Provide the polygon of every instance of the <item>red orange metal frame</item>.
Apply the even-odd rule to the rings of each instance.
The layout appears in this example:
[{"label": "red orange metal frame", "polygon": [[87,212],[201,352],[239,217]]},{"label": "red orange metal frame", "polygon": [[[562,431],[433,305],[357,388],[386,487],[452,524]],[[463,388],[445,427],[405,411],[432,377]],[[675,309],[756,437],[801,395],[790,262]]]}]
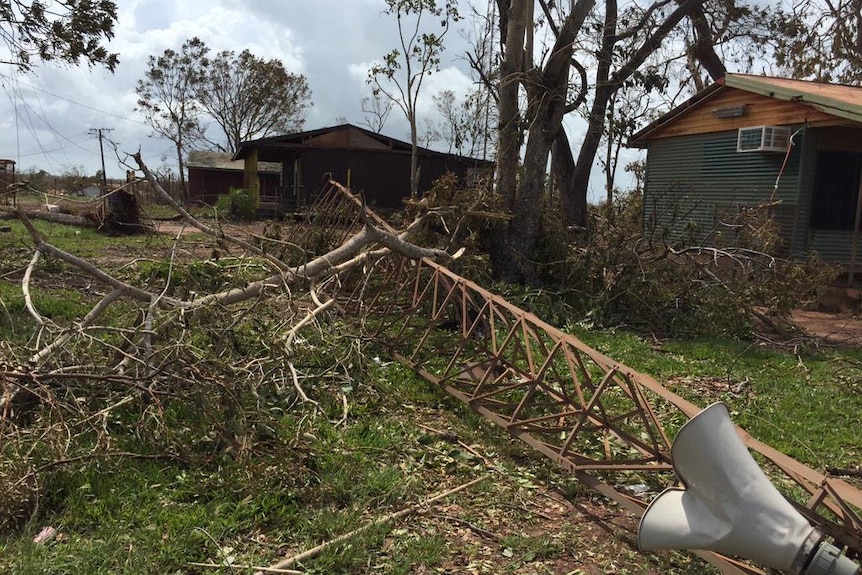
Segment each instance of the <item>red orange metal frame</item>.
[{"label": "red orange metal frame", "polygon": [[[366,319],[367,336],[383,343],[395,358],[557,464],[631,512],[641,515],[652,497],[673,481],[669,430],[677,428],[702,409],[652,379],[616,361],[469,280],[429,260],[411,261],[392,253],[374,264],[373,274],[364,269],[362,277],[341,276],[339,301]],[[789,497],[806,517],[854,556],[862,555],[862,492],[841,479],[825,476],[738,430],[746,445],[758,455],[774,481],[783,486],[796,486]],[[764,573],[758,567],[711,552],[696,553],[726,574]],[[336,183],[331,189],[358,207],[357,200]],[[387,224],[369,212],[379,226]],[[637,491],[626,486],[639,483]]]}]

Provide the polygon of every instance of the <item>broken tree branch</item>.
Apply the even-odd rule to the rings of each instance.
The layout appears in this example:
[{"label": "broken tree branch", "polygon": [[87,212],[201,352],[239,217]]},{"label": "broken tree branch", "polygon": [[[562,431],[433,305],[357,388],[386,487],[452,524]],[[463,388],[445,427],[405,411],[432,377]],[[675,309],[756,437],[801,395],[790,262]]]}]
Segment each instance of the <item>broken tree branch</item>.
[{"label": "broken tree branch", "polygon": [[37,325],[41,327],[45,325],[45,321],[34,307],[29,287],[32,273],[40,258],[41,252],[36,250],[33,255],[30,262],[27,267],[22,280],[22,290],[26,309],[34,319]]},{"label": "broken tree branch", "polygon": [[[127,295],[135,299],[149,303],[153,299],[153,294],[113,277],[89,262],[46,242],[30,220],[19,209],[19,219],[28,231],[36,244],[36,248],[44,254],[53,256],[78,268],[104,284],[123,291]],[[182,307],[183,303],[172,298],[163,298],[160,303],[164,308]]]},{"label": "broken tree branch", "polygon": [[50,355],[63,346],[70,340],[75,333],[81,332],[88,327],[114,302],[122,297],[123,291],[119,289],[114,289],[97,303],[84,317],[78,325],[76,329],[70,329],[63,333],[53,342],[31,357],[29,361],[34,365],[38,365],[47,359]]},{"label": "broken tree branch", "polygon": [[[425,510],[429,506],[446,497],[467,489],[487,479],[490,475],[485,475],[469,482],[431,497],[419,503],[379,518],[363,526],[301,553],[284,559],[269,567],[269,569],[278,569],[290,567],[299,562],[311,558],[332,547],[337,546],[349,540],[359,534],[368,530],[408,516]],[[263,575],[263,572],[259,572],[254,575]]]},{"label": "broken tree branch", "polygon": [[70,214],[37,210],[30,210],[24,211],[17,208],[0,208],[0,219],[20,219],[19,214],[23,214],[30,219],[36,219],[73,226],[94,228],[96,223],[86,218]]},{"label": "broken tree branch", "polygon": [[324,416],[325,414],[317,401],[312,399],[307,395],[299,382],[299,376],[292,362],[288,361],[287,365],[289,369],[294,387],[301,400],[306,403],[309,403],[314,406],[316,410],[320,411]]},{"label": "broken tree branch", "polygon": [[280,569],[268,567],[245,565],[220,563],[222,564],[211,563],[189,562],[188,565],[198,567],[221,569],[225,568],[239,570],[249,570],[253,569],[263,573],[269,573],[295,575],[304,575],[306,572],[289,569]]},{"label": "broken tree branch", "polygon": [[312,289],[312,297],[315,301],[316,307],[308,311],[305,317],[293,326],[283,338],[283,346],[285,351],[288,356],[293,352],[293,343],[300,330],[313,321],[322,313],[331,307],[335,303],[335,299],[330,299],[325,302],[320,302],[315,293]]}]

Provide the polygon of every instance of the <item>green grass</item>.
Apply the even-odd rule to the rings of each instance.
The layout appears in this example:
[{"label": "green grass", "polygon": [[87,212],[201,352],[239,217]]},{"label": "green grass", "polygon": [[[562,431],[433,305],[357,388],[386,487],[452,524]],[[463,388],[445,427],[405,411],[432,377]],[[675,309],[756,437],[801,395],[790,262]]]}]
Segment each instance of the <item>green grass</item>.
[{"label": "green grass", "polygon": [[[59,322],[71,321],[78,318],[88,309],[84,301],[84,296],[78,290],[64,289],[57,289],[49,290],[33,287],[31,293],[33,305],[44,318]],[[25,301],[20,286],[7,283],[0,283],[0,295],[7,311],[11,315],[16,316],[26,313]]]},{"label": "green grass", "polygon": [[[266,564],[289,550],[301,551],[365,525],[376,518],[423,499],[462,467],[470,475],[470,460],[454,458],[445,446],[419,443],[423,430],[400,418],[380,418],[380,413],[395,413],[404,400],[445,399],[396,365],[375,369],[381,387],[367,387],[351,396],[364,415],[337,427],[303,406],[289,411],[275,410],[262,422],[277,436],[256,446],[253,454],[237,459],[226,453],[213,456],[210,441],[190,441],[185,463],[170,459],[154,461],[129,458],[94,459],[64,466],[43,475],[38,509],[18,535],[0,535],[0,573],[187,573],[191,562],[222,562],[227,555],[240,564]],[[346,544],[305,563],[307,573],[359,573],[373,559],[383,573],[410,573],[413,565],[438,563],[444,554],[444,539],[408,529],[384,545],[392,525],[366,531]],[[187,431],[187,439],[206,433],[207,423],[185,409],[165,412],[169,426],[201,428],[199,432]],[[115,449],[140,450],[137,438],[123,436],[119,413],[114,421]],[[31,538],[46,524],[63,534],[48,545],[33,544]],[[403,380],[402,391],[417,390],[417,395],[397,397],[389,392]]]},{"label": "green grass", "polygon": [[[620,513],[536,452],[384,355],[337,318],[320,317],[320,331],[308,330],[294,360],[304,377],[302,386],[321,408],[301,403],[289,383],[273,381],[285,358],[269,350],[285,330],[281,303],[257,302],[248,309],[213,313],[197,325],[230,319],[230,330],[194,330],[187,347],[164,359],[159,397],[93,382],[69,382],[55,397],[99,410],[131,393],[132,401],[82,423],[71,423],[69,409],[26,406],[26,419],[0,428],[0,475],[47,465],[38,475],[38,507],[31,500],[26,521],[15,531],[0,534],[0,573],[229,573],[229,569],[194,568],[191,562],[267,565],[335,538],[470,479],[490,473],[489,480],[410,519],[368,530],[300,565],[306,574],[403,574],[444,572],[551,573],[562,564],[567,572],[666,573],[707,573],[702,564],[682,555],[645,556],[635,551],[630,530],[609,535],[575,512],[555,515],[547,506],[552,494],[593,507],[604,505],[599,515],[616,518]],[[862,441],[855,431],[862,402],[862,350],[800,349],[794,354],[739,340],[655,340],[619,330],[591,331],[573,328],[586,344],[670,386],[677,393],[702,406],[721,399],[729,405],[735,421],[763,441],[813,467],[860,465]],[[114,248],[144,255],[132,265],[117,263],[112,273],[153,288],[166,283],[167,265],[155,259],[165,242],[150,238],[113,238],[37,221],[47,240],[84,257],[97,257]],[[0,234],[0,341],[29,346],[36,331],[23,305],[19,279],[32,253],[32,241],[14,221],[13,231]],[[39,264],[32,289],[36,308],[59,325],[73,325],[101,296],[76,287],[82,278],[65,265],[47,259]],[[173,282],[187,290],[209,290],[247,280],[259,268],[224,257],[217,262],[181,261],[171,272]],[[236,367],[253,361],[265,375],[256,385],[238,379]],[[92,452],[124,451],[165,458],[83,457]],[[45,545],[31,542],[43,526],[54,526],[61,535]],[[137,311],[133,306],[116,306],[102,320],[110,321]],[[248,441],[245,450],[231,442],[241,435]],[[350,410],[342,422],[342,393]],[[12,437],[31,450],[12,449]],[[45,434],[30,436],[27,424]],[[0,506],[8,500],[0,483]],[[185,362],[189,369],[170,371]]]},{"label": "green grass", "polygon": [[[857,425],[862,407],[862,349],[820,348],[800,349],[796,354],[752,342],[720,339],[698,340],[666,340],[657,345],[652,340],[624,331],[581,332],[577,334],[588,344],[633,368],[662,382],[670,381],[672,390],[702,407],[717,400],[727,403],[734,421],[755,437],[814,468],[859,466],[862,458],[862,435],[847,432]],[[697,381],[714,381],[727,384],[732,389],[706,394]]]},{"label": "green grass", "polygon": [[[23,294],[20,285],[0,281],[0,339],[21,343],[28,341],[37,331],[35,321],[26,308]],[[79,318],[89,310],[86,297],[78,291],[70,289],[48,290],[32,287],[31,292],[33,306],[44,320],[63,325],[67,324]]]},{"label": "green grass", "polygon": [[[152,236],[145,235],[123,236],[112,236],[101,233],[94,228],[73,226],[39,220],[32,220],[33,225],[39,232],[45,241],[81,257],[99,256],[107,249],[116,249],[120,247],[135,247],[146,246],[154,241]],[[16,220],[10,220],[2,224],[11,230],[0,234],[0,253],[9,249],[17,250],[26,249],[31,252],[34,245],[33,239],[21,223]]]}]

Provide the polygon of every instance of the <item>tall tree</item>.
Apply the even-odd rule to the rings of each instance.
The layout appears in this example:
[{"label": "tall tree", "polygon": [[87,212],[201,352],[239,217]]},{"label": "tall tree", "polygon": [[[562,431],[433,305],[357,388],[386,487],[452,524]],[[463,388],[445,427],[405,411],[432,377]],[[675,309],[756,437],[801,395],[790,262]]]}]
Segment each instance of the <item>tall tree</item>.
[{"label": "tall tree", "polygon": [[262,60],[245,50],[238,55],[232,51],[223,51],[207,62],[196,88],[196,96],[202,107],[215,121],[224,133],[225,141],[215,143],[215,147],[234,153],[241,141],[282,133],[297,131],[304,125],[306,111],[310,105],[311,91],[304,76],[288,72],[280,60]]},{"label": "tall tree", "polygon": [[[386,0],[387,6],[385,13],[396,18],[398,27],[400,46],[384,56],[383,62],[375,65],[369,70],[368,81],[373,85],[375,94],[383,94],[399,107],[410,125],[412,150],[411,157],[411,196],[415,198],[418,194],[419,173],[418,158],[418,132],[417,103],[425,78],[439,69],[441,54],[444,48],[443,41],[453,23],[460,19],[456,0],[444,0],[444,5],[438,5],[437,0]],[[429,19],[439,24],[438,32],[426,30],[425,24]]]},{"label": "tall tree", "polygon": [[195,98],[197,87],[202,82],[208,49],[200,39],[195,37],[184,42],[179,52],[167,48],[160,57],[150,56],[144,79],[138,81],[136,89],[138,97],[138,109],[156,134],[169,140],[174,144],[178,163],[180,187],[185,201],[187,192],[185,178],[184,156],[193,144],[202,139],[201,108]]},{"label": "tall tree", "polygon": [[687,17],[669,34],[667,39],[639,70],[613,94],[607,107],[601,145],[596,165],[601,165],[605,178],[606,201],[609,206],[613,203],[621,149],[634,131],[660,115],[660,111],[676,106],[681,98],[704,89],[707,84],[724,76],[726,72],[726,64],[741,72],[751,72],[754,67],[766,61],[766,43],[771,36],[767,24],[769,11],[755,6],[745,6],[732,1],[712,1],[695,6]]},{"label": "tall tree", "polygon": [[[524,130],[520,108],[519,97],[527,64],[531,65],[533,56],[530,45],[526,45],[527,31],[532,25],[533,0],[498,0],[499,8],[501,43],[503,55],[499,71],[498,92],[498,125],[496,187],[505,204],[510,210],[514,210],[517,187],[517,180],[520,152]],[[508,259],[508,254],[501,254],[502,258]]]},{"label": "tall tree", "polygon": [[[500,74],[500,132],[498,142],[498,192],[514,213],[503,249],[496,254],[495,272],[507,281],[525,281],[533,279],[532,261],[540,237],[548,159],[552,146],[561,132],[563,116],[572,110],[569,100],[569,79],[575,43],[596,0],[579,0],[570,3],[569,11],[556,31],[556,37],[543,65],[535,65],[532,61],[532,35],[526,33],[531,23],[532,0],[512,0],[508,15],[508,26],[505,39],[505,53]],[[516,167],[522,129],[529,125],[520,180],[508,163],[513,161]],[[527,101],[522,125],[518,105],[518,83],[524,87]],[[501,177],[500,170],[508,172]]]},{"label": "tall tree", "polygon": [[[724,76],[726,59],[745,69],[750,69],[764,39],[764,25],[768,9],[731,0],[677,0],[673,3],[663,0],[643,8],[629,6],[623,13],[618,12],[616,0],[605,0],[601,39],[596,55],[598,61],[595,89],[591,91],[592,102],[587,116],[588,128],[577,157],[571,180],[560,192],[567,196],[567,203],[580,208],[575,214],[563,211],[563,222],[586,226],[586,200],[591,174],[603,134],[607,129],[608,110],[616,94],[627,88],[636,88],[653,100],[670,82],[671,78],[660,72],[668,67],[654,65],[657,59],[679,58],[685,61],[685,71],[673,79],[678,85],[690,82],[694,89],[701,89],[706,85],[699,74],[706,73],[713,82]],[[676,54],[668,54],[668,45],[676,47]],[[717,52],[718,47],[723,48],[721,57]]]},{"label": "tall tree", "polygon": [[[606,0],[599,48],[596,55],[598,61],[596,84],[587,116],[588,127],[575,162],[575,168],[570,182],[561,188],[561,194],[569,195],[571,204],[585,207],[591,173],[604,131],[608,108],[614,95],[628,83],[633,82],[650,85],[660,85],[663,80],[651,69],[641,69],[645,63],[660,47],[662,43],[684,19],[699,7],[703,0],[681,0],[666,16],[662,11],[670,2],[656,2],[644,10],[629,10],[620,17],[616,0]],[[563,222],[586,226],[584,209],[574,214],[563,213]]]},{"label": "tall tree", "polygon": [[103,65],[113,72],[119,61],[117,54],[109,52],[101,43],[113,37],[117,14],[115,2],[108,0],[36,0],[29,2],[18,0],[0,0],[0,36],[9,51],[9,60],[0,60],[4,64],[10,64],[22,70],[30,70],[35,60],[56,61],[77,65],[83,61],[89,65]]},{"label": "tall tree", "polygon": [[[707,0],[659,0],[647,5],[629,4],[621,11],[616,0],[596,4],[595,0],[571,0],[567,2],[537,1],[543,12],[542,20],[552,32],[552,40],[538,61],[534,61],[531,36],[533,0],[501,1],[497,4],[508,7],[505,18],[504,56],[499,76],[500,134],[498,149],[497,191],[514,213],[495,266],[495,274],[508,281],[530,281],[534,278],[533,261],[540,237],[549,151],[553,149],[555,173],[559,188],[562,220],[567,225],[586,225],[586,200],[591,174],[606,128],[609,107],[615,94],[633,83],[658,90],[664,80],[649,62],[682,23],[706,17],[702,7]],[[575,155],[561,126],[564,115],[577,110],[587,120],[587,129]],[[696,51],[696,59],[708,63],[711,74],[720,60],[711,48],[713,39],[705,38]],[[515,171],[522,136],[526,141],[520,175]],[[713,0],[711,4],[735,4],[735,0]],[[741,9],[730,12],[735,19],[748,12]],[[523,92],[526,103],[522,112],[519,97]]]},{"label": "tall tree", "polygon": [[775,9],[743,1],[731,0],[711,0],[694,7],[692,11],[669,36],[667,46],[683,46],[685,50],[663,48],[652,59],[657,60],[654,65],[664,69],[669,86],[682,85],[697,91],[702,90],[710,82],[722,77],[728,68],[738,72],[762,71],[769,59],[766,47],[774,35],[768,24]]}]

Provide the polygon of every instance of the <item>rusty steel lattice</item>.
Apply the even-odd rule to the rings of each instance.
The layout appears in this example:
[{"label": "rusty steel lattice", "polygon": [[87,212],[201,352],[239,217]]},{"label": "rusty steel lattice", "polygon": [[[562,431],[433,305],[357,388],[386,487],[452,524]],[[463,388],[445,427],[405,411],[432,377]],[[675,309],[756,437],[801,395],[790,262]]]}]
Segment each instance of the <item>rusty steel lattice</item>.
[{"label": "rusty steel lattice", "polygon": [[[340,304],[364,319],[365,335],[382,343],[395,359],[413,368],[416,372],[547,457],[584,483],[639,516],[659,490],[673,482],[670,433],[702,409],[648,377],[618,362],[471,281],[429,260],[413,261],[391,254],[367,265],[361,278],[340,277]],[[846,549],[851,557],[862,555],[862,492],[839,478],[827,477],[738,430],[745,443],[757,455],[772,480],[782,486],[790,500],[810,521]],[[751,574],[765,572],[743,561],[700,550],[698,555],[728,574]],[[336,194],[357,206],[355,197],[334,183],[328,201]],[[633,483],[641,484],[636,492],[626,487]],[[386,223],[369,213],[381,227]]]}]

